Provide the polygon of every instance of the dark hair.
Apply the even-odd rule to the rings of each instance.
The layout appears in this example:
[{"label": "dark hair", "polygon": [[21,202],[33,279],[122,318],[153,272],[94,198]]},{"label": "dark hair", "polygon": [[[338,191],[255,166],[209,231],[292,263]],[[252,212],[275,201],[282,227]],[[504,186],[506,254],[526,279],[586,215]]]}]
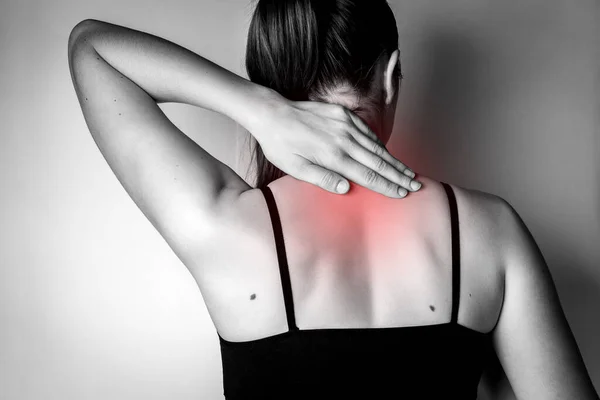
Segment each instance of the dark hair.
[{"label": "dark hair", "polygon": [[[309,96],[318,98],[337,85],[350,84],[359,96],[367,95],[375,73],[373,67],[383,54],[390,55],[398,46],[398,34],[395,17],[386,0],[259,0],[250,23],[246,54],[246,70],[251,81],[274,90],[290,100],[299,101],[309,100]],[[256,160],[257,176],[256,187],[261,188],[286,174],[267,160],[257,141],[253,137],[252,161]],[[393,74],[395,79],[401,79],[400,63]]]}]

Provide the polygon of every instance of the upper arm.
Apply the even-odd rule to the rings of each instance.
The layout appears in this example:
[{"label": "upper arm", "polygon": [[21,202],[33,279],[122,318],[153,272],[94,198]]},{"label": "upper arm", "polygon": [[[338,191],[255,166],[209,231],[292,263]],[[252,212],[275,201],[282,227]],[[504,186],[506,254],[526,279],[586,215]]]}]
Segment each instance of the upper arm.
[{"label": "upper arm", "polygon": [[496,352],[517,397],[524,400],[533,399],[598,399],[586,369],[574,337],[563,312],[552,277],[539,248],[523,221],[511,205],[504,200],[503,205],[503,227],[502,241],[505,263],[505,294],[499,319],[493,333],[493,342]]},{"label": "upper arm", "polygon": [[85,39],[87,35],[93,34],[94,21],[84,21],[74,28],[69,39],[69,65],[74,86],[90,133],[113,172],[136,204],[180,257],[187,253],[189,248],[201,245],[229,203],[250,186],[229,167],[213,157],[177,128],[164,114],[154,99],[138,86],[102,59]]}]

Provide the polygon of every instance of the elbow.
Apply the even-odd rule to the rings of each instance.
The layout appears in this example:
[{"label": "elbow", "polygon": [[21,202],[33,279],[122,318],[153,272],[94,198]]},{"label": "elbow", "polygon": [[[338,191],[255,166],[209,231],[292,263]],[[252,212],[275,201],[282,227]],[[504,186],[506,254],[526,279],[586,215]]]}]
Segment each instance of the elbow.
[{"label": "elbow", "polygon": [[85,19],[76,24],[71,31],[69,36],[68,43],[68,51],[69,55],[70,55],[76,43],[78,43],[80,38],[91,30],[96,28],[101,22],[97,20],[91,19]]},{"label": "elbow", "polygon": [[71,76],[73,80],[75,79],[74,74],[74,70],[76,62],[75,60],[79,58],[76,54],[81,54],[83,49],[88,48],[93,45],[91,41],[86,39],[82,40],[80,39],[85,37],[89,38],[89,32],[99,21],[91,19],[87,19],[80,22],[71,30],[68,41],[67,55],[69,68],[71,72]]},{"label": "elbow", "polygon": [[75,26],[71,31],[69,37],[69,44],[75,42],[80,35],[85,32],[92,28],[97,21],[92,19],[85,19],[75,25]]}]

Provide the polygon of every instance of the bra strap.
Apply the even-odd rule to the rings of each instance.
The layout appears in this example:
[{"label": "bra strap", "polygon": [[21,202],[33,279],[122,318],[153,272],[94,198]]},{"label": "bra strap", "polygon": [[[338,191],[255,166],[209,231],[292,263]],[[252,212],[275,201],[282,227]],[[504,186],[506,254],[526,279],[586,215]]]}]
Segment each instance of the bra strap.
[{"label": "bra strap", "polygon": [[460,297],[460,249],[459,234],[458,213],[456,197],[453,190],[449,184],[441,182],[446,192],[449,201],[451,222],[452,259],[452,304],[451,323],[457,323]]},{"label": "bra strap", "polygon": [[261,190],[265,198],[268,208],[273,229],[277,253],[279,267],[284,299],[288,326],[290,331],[298,330],[295,320],[295,315],[290,277],[286,254],[284,241],[280,219],[275,200],[271,190],[267,185]]}]

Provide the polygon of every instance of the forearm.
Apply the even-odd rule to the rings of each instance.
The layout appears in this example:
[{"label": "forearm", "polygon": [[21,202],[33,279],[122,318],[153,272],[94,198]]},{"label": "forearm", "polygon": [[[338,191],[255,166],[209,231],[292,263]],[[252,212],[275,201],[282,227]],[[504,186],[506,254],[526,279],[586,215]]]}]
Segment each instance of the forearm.
[{"label": "forearm", "polygon": [[274,91],[253,83],[229,71],[193,52],[165,39],[143,32],[105,22],[93,20],[87,20],[75,28],[70,41],[69,53],[74,46],[72,42],[78,41],[77,46],[92,46],[100,57],[150,95],[157,103],[170,102],[186,103],[224,114],[248,129],[261,116],[264,109],[274,104],[279,96]]}]

